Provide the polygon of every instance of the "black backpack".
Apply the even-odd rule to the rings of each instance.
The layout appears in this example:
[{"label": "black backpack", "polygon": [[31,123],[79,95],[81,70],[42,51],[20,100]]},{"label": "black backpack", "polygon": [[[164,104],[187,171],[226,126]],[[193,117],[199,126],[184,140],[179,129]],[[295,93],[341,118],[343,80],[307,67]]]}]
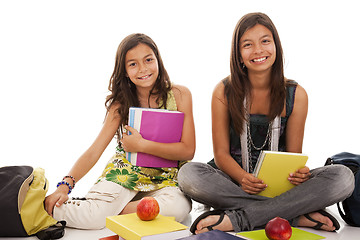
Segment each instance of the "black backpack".
[{"label": "black backpack", "polygon": [[0,168],[0,237],[20,237],[37,236],[40,240],[53,239],[58,239],[64,236],[65,221],[58,222],[54,219],[45,211],[44,204],[45,196],[48,189],[48,182],[45,177],[44,170],[40,168],[35,169],[30,166],[8,166]]},{"label": "black backpack", "polygon": [[360,155],[350,153],[346,152],[342,152],[331,157],[327,159],[325,165],[337,164],[341,164],[346,166],[350,168],[354,174],[355,180],[355,189],[350,197],[341,202],[342,210],[339,203],[337,203],[338,210],[340,215],[345,222],[350,225],[356,227],[360,227],[360,170],[359,172],[360,164]]}]

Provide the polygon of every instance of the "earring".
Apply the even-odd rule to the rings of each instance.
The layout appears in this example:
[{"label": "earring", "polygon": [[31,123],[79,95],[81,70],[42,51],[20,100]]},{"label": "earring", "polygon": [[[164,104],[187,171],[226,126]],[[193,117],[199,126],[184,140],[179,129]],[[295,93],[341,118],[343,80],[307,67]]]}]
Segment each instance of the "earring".
[{"label": "earring", "polygon": [[241,66],[243,70],[247,67],[246,66],[243,62]]}]

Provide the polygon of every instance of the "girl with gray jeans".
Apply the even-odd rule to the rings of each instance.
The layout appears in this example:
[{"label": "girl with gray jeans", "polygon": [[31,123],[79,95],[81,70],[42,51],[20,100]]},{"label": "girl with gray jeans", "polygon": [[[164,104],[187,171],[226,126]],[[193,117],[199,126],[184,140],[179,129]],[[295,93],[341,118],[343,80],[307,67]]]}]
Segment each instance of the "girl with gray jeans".
[{"label": "girl with gray jeans", "polygon": [[339,228],[337,220],[323,209],[350,196],[354,188],[354,178],[351,170],[343,166],[327,166],[311,170],[306,166],[289,175],[288,180],[296,186],[287,192],[273,198],[256,195],[267,187],[266,183],[252,175],[260,150],[268,150],[301,153],[308,106],[307,91],[294,81],[284,78],[283,60],[281,43],[276,29],[270,18],[262,13],[250,13],[241,18],[234,31],[231,52],[230,75],[215,87],[212,99],[212,119],[214,160],[208,164],[195,162],[186,163],[179,171],[178,178],[180,189],[191,198],[212,207],[216,210],[204,213],[194,222],[190,230],[196,234],[215,229],[237,232],[262,227],[271,219],[277,216],[287,219],[294,226],[312,227],[318,229],[333,231]]}]

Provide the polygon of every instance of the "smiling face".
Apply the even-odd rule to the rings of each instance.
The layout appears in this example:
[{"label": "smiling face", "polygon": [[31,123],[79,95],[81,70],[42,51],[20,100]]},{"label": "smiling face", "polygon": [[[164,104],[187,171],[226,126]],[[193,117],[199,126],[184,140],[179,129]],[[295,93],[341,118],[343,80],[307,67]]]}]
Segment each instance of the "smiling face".
[{"label": "smiling face", "polygon": [[248,74],[254,73],[265,72],[271,73],[271,69],[276,59],[276,48],[273,36],[270,30],[261,24],[258,24],[253,27],[247,30],[242,36],[239,43],[240,44],[241,62],[245,64],[245,65],[248,70]]},{"label": "smiling face", "polygon": [[125,60],[125,67],[127,75],[130,79],[136,86],[139,91],[142,88],[150,90],[154,85],[159,74],[158,63],[157,59],[153,51],[150,47],[145,44],[141,43],[135,47],[131,49],[126,53]]}]

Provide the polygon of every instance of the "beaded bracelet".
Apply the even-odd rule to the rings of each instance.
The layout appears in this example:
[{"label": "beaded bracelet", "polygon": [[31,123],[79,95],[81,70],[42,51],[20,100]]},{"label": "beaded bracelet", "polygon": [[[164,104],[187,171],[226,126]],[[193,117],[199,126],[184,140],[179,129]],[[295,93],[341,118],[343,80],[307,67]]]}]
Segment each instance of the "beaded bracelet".
[{"label": "beaded bracelet", "polygon": [[71,178],[73,182],[72,190],[75,186],[75,183],[76,181],[74,177],[70,175],[65,176],[62,180],[64,181],[66,178]]},{"label": "beaded bracelet", "polygon": [[67,185],[69,189],[68,195],[69,194],[70,194],[72,190],[72,189],[71,185],[67,182],[66,181],[62,181],[58,183],[57,186],[58,187],[61,185]]}]

